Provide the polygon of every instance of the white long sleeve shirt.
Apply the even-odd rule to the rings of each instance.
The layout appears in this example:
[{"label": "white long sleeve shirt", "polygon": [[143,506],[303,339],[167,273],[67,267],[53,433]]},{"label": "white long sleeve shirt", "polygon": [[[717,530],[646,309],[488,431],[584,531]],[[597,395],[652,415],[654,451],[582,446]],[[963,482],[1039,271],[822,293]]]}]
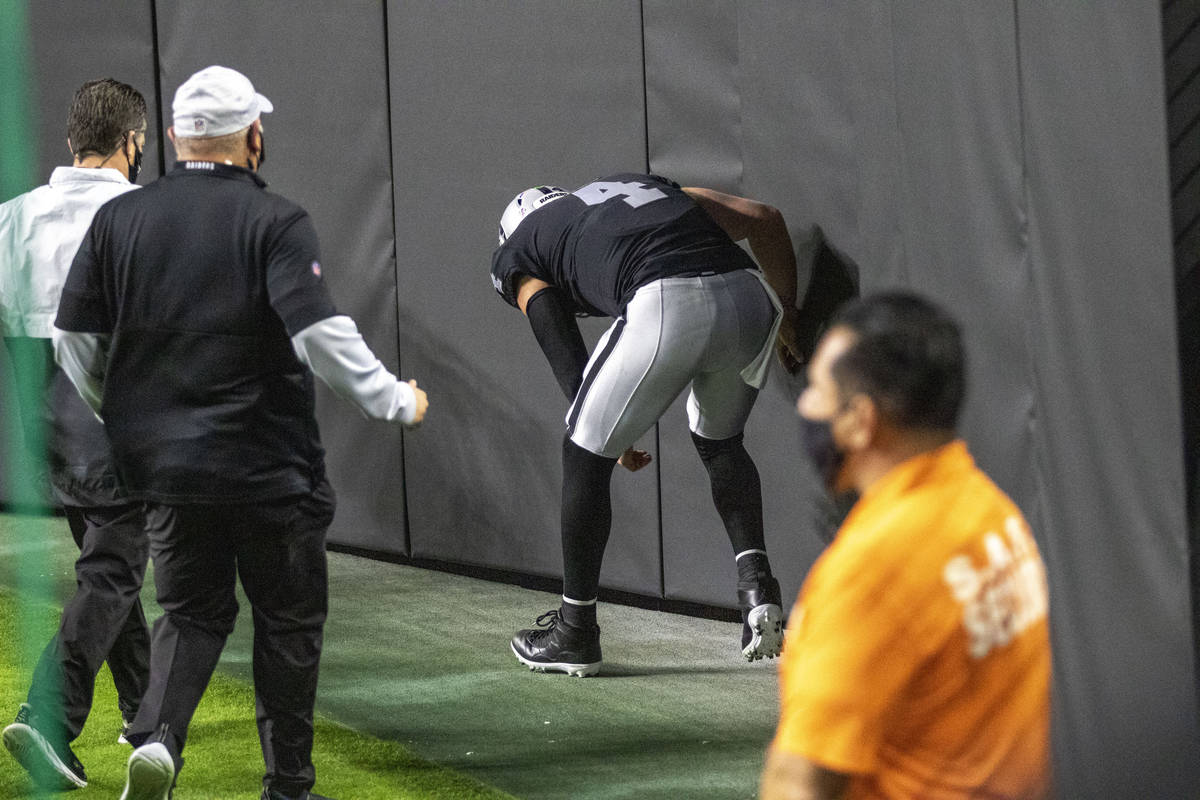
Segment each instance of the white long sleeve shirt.
[{"label": "white long sleeve shirt", "polygon": [[[338,395],[356,404],[366,417],[412,425],[417,412],[415,390],[407,383],[393,376],[367,346],[352,319],[342,314],[312,324],[292,337],[291,341],[298,358]],[[102,400],[107,344],[110,337],[106,335],[64,331],[53,328],[53,338],[56,360],[74,384],[82,397],[98,416]]]},{"label": "white long sleeve shirt", "polygon": [[37,188],[0,205],[0,335],[50,339],[64,282],[75,254],[98,208],[112,198],[136,188],[118,170],[107,168],[58,167],[52,173],[49,184]]},{"label": "white long sleeve shirt", "polygon": [[351,318],[344,315],[337,315],[312,324],[291,337],[293,347],[299,359],[337,394],[355,403],[367,417],[413,425],[417,410],[415,390],[408,384],[392,375],[368,347]]},{"label": "white long sleeve shirt", "polygon": [[[26,229],[38,218],[45,230],[54,230],[51,238],[63,241],[57,269],[39,282],[24,281],[25,290],[13,292],[12,314],[5,313],[6,330],[18,326],[54,340],[56,359],[86,402],[98,416],[103,396],[109,336],[105,334],[63,331],[52,327],[62,288],[75,254],[99,205],[132,187],[117,171],[59,168],[52,177],[50,186],[42,187],[0,208],[13,207],[13,220],[21,219]],[[412,386],[391,374],[369,349],[351,318],[337,314],[310,325],[291,337],[296,356],[340,396],[355,403],[367,417],[412,425],[416,415],[416,397]],[[125,185],[113,191],[112,174]],[[42,253],[52,245],[48,242],[38,248]],[[110,173],[99,178],[88,173]],[[38,258],[22,252],[21,258]],[[18,200],[24,201],[23,207],[14,207]],[[18,313],[34,307],[34,312]]]}]

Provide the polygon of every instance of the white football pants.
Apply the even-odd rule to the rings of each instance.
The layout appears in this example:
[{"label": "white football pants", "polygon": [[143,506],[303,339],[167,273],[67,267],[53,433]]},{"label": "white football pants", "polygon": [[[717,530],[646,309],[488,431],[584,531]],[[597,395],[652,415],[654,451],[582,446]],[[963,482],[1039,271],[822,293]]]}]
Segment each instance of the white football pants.
[{"label": "white football pants", "polygon": [[690,383],[688,410],[690,430],[705,438],[723,440],[741,433],[765,376],[765,360],[770,358],[780,316],[778,301],[757,270],[740,270],[722,274],[659,279],[639,288],[624,312],[603,335],[589,359],[582,385],[566,416],[572,442],[595,454],[616,459],[650,428]]}]

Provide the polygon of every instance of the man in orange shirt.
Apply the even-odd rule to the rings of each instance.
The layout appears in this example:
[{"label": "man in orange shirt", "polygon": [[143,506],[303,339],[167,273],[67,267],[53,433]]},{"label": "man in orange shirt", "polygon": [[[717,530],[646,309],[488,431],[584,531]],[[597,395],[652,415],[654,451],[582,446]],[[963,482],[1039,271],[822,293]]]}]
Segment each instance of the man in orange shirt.
[{"label": "man in orange shirt", "polygon": [[958,327],[942,310],[911,294],[891,293],[865,298],[844,309],[824,336],[809,367],[809,384],[797,402],[805,429],[805,446],[831,490],[861,494],[830,547],[813,566],[791,617],[781,664],[781,717],[762,778],[762,800],[802,798],[1038,798],[1047,792],[1050,667],[1046,585],[1042,562],[1026,522],[1013,502],[978,468],[954,430],[965,387],[963,347]]}]

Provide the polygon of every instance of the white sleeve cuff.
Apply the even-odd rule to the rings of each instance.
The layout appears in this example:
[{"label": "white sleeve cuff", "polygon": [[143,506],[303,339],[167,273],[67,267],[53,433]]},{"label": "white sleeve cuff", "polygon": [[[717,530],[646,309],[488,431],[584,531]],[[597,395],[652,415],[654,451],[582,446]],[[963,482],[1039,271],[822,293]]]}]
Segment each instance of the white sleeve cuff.
[{"label": "white sleeve cuff", "polygon": [[412,425],[416,415],[416,398],[413,388],[390,373],[368,347],[351,317],[338,315],[314,323],[293,336],[291,340],[298,358],[337,394],[355,403],[367,417]]},{"label": "white sleeve cuff", "polygon": [[64,331],[54,327],[51,334],[56,361],[74,385],[82,398],[98,417],[102,401],[108,337],[99,334]]}]

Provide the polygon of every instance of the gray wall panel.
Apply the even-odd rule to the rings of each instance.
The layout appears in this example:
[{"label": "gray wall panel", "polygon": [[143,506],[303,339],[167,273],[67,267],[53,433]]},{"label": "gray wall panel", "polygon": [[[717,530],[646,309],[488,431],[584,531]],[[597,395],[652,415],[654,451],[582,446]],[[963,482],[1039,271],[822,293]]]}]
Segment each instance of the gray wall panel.
[{"label": "gray wall panel", "polygon": [[[854,210],[857,200],[856,152],[853,147],[854,109],[847,74],[858,53],[849,37],[856,29],[846,7],[820,3],[780,4],[761,0],[739,5],[739,26],[744,162],[743,193],[775,205],[784,215],[798,253],[798,285],[801,298],[808,281],[812,226],[819,225],[833,245],[861,263],[860,223]],[[794,601],[804,576],[836,528],[835,511],[802,452],[794,402],[804,386],[803,375],[791,377],[775,362],[745,436],[758,465],[763,486],[766,541],[787,607]]]},{"label": "gray wall panel", "polygon": [[643,5],[646,70],[646,115],[648,157],[652,170],[683,182],[688,174],[702,177],[708,187],[730,189],[739,185],[742,177],[741,138],[742,133],[738,17],[736,4],[725,0],[706,0],[688,3],[685,7],[663,0],[647,0]]},{"label": "gray wall panel", "polygon": [[[843,136],[847,120],[834,84],[817,76],[836,70],[838,47],[823,44],[827,30],[800,8],[717,2],[688,6],[685,13],[669,1],[645,3],[647,63],[648,137],[651,168],[679,181],[752,196],[780,207],[801,250],[813,222],[848,219],[845,192],[829,191],[851,162]],[[831,509],[799,454],[794,401],[800,385],[775,365],[746,429],[746,443],[762,479],[767,544],[789,605],[827,533]],[[708,480],[688,434],[684,397],[674,403],[660,424],[665,589],[668,597],[727,606],[735,605],[733,553],[712,503]],[[800,286],[808,277],[801,265]],[[829,124],[810,124],[813,117]]]},{"label": "gray wall panel", "polygon": [[[749,3],[739,3],[740,79],[743,157],[745,166],[742,188],[748,195],[766,200],[782,209],[798,248],[811,224],[820,224],[830,241],[856,258],[860,257],[857,170],[862,155],[853,147],[857,125],[852,91],[854,70],[867,52],[858,41],[860,25],[852,4],[782,3],[759,0]],[[800,264],[800,289],[807,283],[805,263]]]},{"label": "gray wall panel", "polygon": [[[324,274],[339,310],[355,319],[370,347],[391,370],[397,370],[397,320],[385,61],[382,6],[368,1],[333,5],[315,0],[247,4],[230,0],[158,2],[158,8],[165,127],[170,124],[170,101],[178,85],[196,70],[215,63],[239,69],[273,102],[276,110],[263,118],[268,154],[262,173],[272,190],[304,206],[312,217],[321,240]],[[330,540],[395,552],[405,552],[402,446],[400,428],[366,420],[353,405],[339,400],[321,384],[318,389],[318,413],[330,476],[340,501]],[[272,31],[273,47],[263,47],[263,31]]]},{"label": "gray wall panel", "polygon": [[[687,185],[700,185],[736,193],[742,176],[740,85],[738,70],[738,32],[736,4],[720,0],[691,4],[682,10],[678,4],[651,1],[643,3],[646,63],[647,143],[650,170]],[[659,423],[659,478],[661,482],[664,591],[667,597],[732,606],[735,575],[730,546],[712,503],[707,476],[689,437],[684,396],[675,401]]]},{"label": "gray wall panel", "polygon": [[843,245],[861,266],[864,290],[904,282],[908,271],[905,238],[901,231],[901,210],[895,200],[902,193],[903,177],[902,140],[898,134],[899,100],[895,87],[895,61],[893,55],[897,47],[890,0],[865,0],[854,5],[841,20],[846,51],[855,57],[844,59],[845,79],[849,85],[851,116],[850,146],[855,163],[851,168],[855,181],[852,217],[856,235]]},{"label": "gray wall panel", "polygon": [[898,7],[893,15],[894,69],[897,115],[892,129],[898,140],[901,181],[895,203],[905,261],[902,283],[942,301],[963,323],[969,355],[968,397],[961,428],[982,466],[1023,508],[1038,531],[1038,486],[1032,462],[1034,395],[1030,349],[1024,326],[1029,284],[1024,232],[1023,171],[1015,21],[1012,8],[1001,4],[966,4],[946,2]]},{"label": "gray wall panel", "polygon": [[1030,215],[1029,238],[1034,269],[1031,319],[1041,401],[1038,454],[1046,483],[1047,544],[1059,693],[1056,721],[1062,797],[1189,797],[1200,783],[1191,641],[1176,355],[1160,32],[1157,3],[1052,4],[1018,3]]},{"label": "gray wall panel", "polygon": [[152,29],[151,0],[114,0],[105,4],[104,13],[97,13],[96,3],[85,0],[57,0],[53,2],[28,2],[35,83],[30,97],[36,109],[39,138],[39,182],[45,182],[55,166],[71,163],[71,155],[66,144],[66,119],[72,96],[80,85],[89,80],[108,77],[127,83],[142,93],[148,104],[148,129],[141,185],[159,176],[158,141],[162,133],[155,124],[154,43]]},{"label": "gray wall panel", "polygon": [[[428,7],[396,2],[388,5],[400,290],[404,371],[429,385],[433,407],[428,423],[407,441],[409,514],[414,555],[496,566],[549,575],[561,574],[558,522],[561,441],[566,404],[522,316],[497,298],[487,276],[501,210],[518,191],[541,182],[572,187],[609,172],[645,167],[639,4],[633,1],[601,4],[521,3],[446,3]],[[608,586],[658,594],[657,492],[649,472],[614,480],[614,528],[602,580]]]}]

